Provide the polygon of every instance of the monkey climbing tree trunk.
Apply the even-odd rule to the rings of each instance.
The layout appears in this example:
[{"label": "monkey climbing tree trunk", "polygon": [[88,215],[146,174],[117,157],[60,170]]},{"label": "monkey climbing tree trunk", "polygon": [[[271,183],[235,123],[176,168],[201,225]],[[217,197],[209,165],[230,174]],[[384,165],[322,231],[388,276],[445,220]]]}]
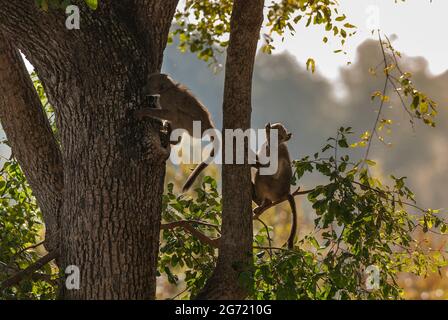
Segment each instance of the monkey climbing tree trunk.
[{"label": "monkey climbing tree trunk", "polygon": [[[133,111],[142,108],[145,102],[143,90],[148,74],[160,70],[163,52],[176,5],[177,0],[127,1],[102,1],[97,11],[90,11],[83,1],[71,1],[81,8],[81,30],[66,30],[64,12],[59,10],[40,11],[33,0],[12,1],[0,0],[0,31],[6,40],[0,47],[0,71],[7,70],[0,78],[0,88],[7,88],[0,95],[6,95],[6,103],[0,103],[0,115],[13,149],[30,183],[44,213],[45,223],[58,233],[48,250],[58,250],[58,265],[63,272],[67,266],[76,266],[80,273],[80,290],[63,290],[62,297],[68,299],[149,299],[155,297],[157,261],[165,162],[169,154],[160,138],[157,123],[142,123],[133,117]],[[49,99],[55,110],[59,142],[53,136],[16,50],[20,49],[33,65],[44,86]],[[11,112],[25,112],[14,117]],[[36,145],[30,145],[29,136]],[[137,19],[128,19],[135,14]]]},{"label": "monkey climbing tree trunk", "polygon": [[[217,266],[208,282],[197,298],[202,299],[241,299],[246,297],[251,285],[251,268],[253,264],[252,251],[253,232],[250,164],[236,165],[224,164],[222,171],[223,212],[222,217],[222,236],[220,240],[219,255]],[[223,110],[223,129],[241,129],[245,130],[251,127],[251,103],[253,70],[258,40],[263,19],[264,0],[235,0],[231,20],[231,33],[229,47],[227,52],[226,71]]]}]

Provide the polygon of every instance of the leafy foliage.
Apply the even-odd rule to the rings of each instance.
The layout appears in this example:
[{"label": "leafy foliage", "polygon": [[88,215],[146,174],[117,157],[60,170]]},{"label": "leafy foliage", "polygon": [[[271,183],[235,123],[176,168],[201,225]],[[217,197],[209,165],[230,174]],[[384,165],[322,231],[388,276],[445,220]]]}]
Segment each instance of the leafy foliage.
[{"label": "leafy foliage", "polygon": [[[39,254],[34,250],[25,250],[29,247],[39,242],[43,228],[41,215],[35,199],[18,164],[15,160],[10,160],[5,163],[0,171],[0,282],[6,279],[10,276],[31,265],[39,258]],[[55,291],[54,287],[51,283],[51,266],[47,265],[40,271],[42,272],[31,278],[25,279],[16,286],[7,289],[0,293],[0,299],[47,299],[54,298]]]},{"label": "leafy foliage", "polygon": [[[384,128],[389,134],[392,130],[393,120],[384,117],[383,113],[385,105],[393,99],[388,94],[389,90],[394,94],[403,110],[408,115],[410,124],[414,127],[415,123],[415,119],[421,120],[425,125],[432,127],[436,126],[436,118],[438,111],[438,104],[423,92],[416,87],[412,80],[412,74],[404,70],[400,67],[399,61],[401,57],[401,53],[395,49],[387,36],[385,36],[386,40],[383,40],[380,32],[378,31],[379,44],[383,57],[382,62],[375,67],[369,68],[369,73],[373,76],[384,75],[384,86],[382,90],[373,92],[371,96],[372,101],[379,100],[379,107],[377,116],[371,131],[366,131],[360,136],[360,140],[350,145],[353,147],[367,147],[365,158],[368,158],[371,145],[375,135],[381,142],[385,143],[385,137],[381,134]],[[383,72],[378,72],[381,66]]]},{"label": "leafy foliage", "polygon": [[[179,47],[182,52],[189,51],[197,53],[199,58],[214,65],[219,67],[218,58],[228,45],[233,0],[186,0],[184,6],[175,14],[176,24],[171,36],[179,36]],[[288,31],[294,34],[294,26],[305,19],[306,26],[315,25],[322,25],[331,36],[339,37],[341,44],[345,44],[347,38],[355,34],[355,26],[345,21],[347,16],[339,13],[336,1],[322,0],[283,0],[281,1],[270,1],[267,10],[265,25],[268,31],[264,34],[265,44],[262,51],[270,54],[275,48],[273,43],[275,35],[284,38],[284,34]],[[328,43],[328,37],[324,37],[323,42]],[[341,52],[344,50],[338,50],[334,52]]]},{"label": "leafy foliage", "polygon": [[[334,37],[339,37],[341,45],[345,44],[347,38],[354,35],[356,27],[348,22],[345,15],[339,13],[337,1],[327,0],[283,0],[279,1],[272,1],[267,16],[268,20],[267,25],[269,31],[265,38],[267,43],[263,50],[270,53],[274,48],[272,44],[272,35],[277,35],[283,37],[287,30],[294,34],[295,30],[294,25],[304,20],[306,27],[313,25],[322,25],[329,34]],[[323,38],[324,43],[328,43],[328,35]],[[336,51],[336,53],[343,52],[341,49]]]},{"label": "leafy foliage", "polygon": [[[420,119],[426,124],[435,128],[435,118],[437,114],[437,103],[425,94],[416,88],[412,80],[412,74],[402,70],[399,64],[399,60],[402,54],[393,47],[390,40],[386,36],[386,41],[381,40],[383,39],[379,35],[379,41],[383,55],[383,72],[385,76],[385,87],[390,86],[400,99],[400,101],[405,111],[409,113],[411,124],[414,118]],[[382,93],[377,91],[372,96],[372,100],[378,97],[384,102],[390,100],[385,91]],[[376,75],[376,68],[371,68],[370,70],[371,74]],[[407,105],[406,103],[406,99],[410,101]]]},{"label": "leafy foliage", "polygon": [[218,64],[216,54],[222,54],[228,45],[228,35],[230,31],[230,19],[232,11],[233,1],[229,0],[218,1],[212,0],[186,0],[184,7],[177,11],[175,15],[176,24],[170,38],[170,43],[173,36],[178,36],[179,40],[179,48],[181,52],[190,51],[197,54],[199,58],[207,62],[212,59],[212,63]]},{"label": "leafy foliage", "polygon": [[[432,228],[443,233],[447,233],[447,226],[435,210],[419,208],[416,204],[413,193],[405,186],[405,178],[396,178],[392,176],[390,185],[385,185],[377,178],[370,175],[368,169],[363,166],[364,161],[352,162],[348,155],[337,157],[338,149],[348,149],[347,134],[351,133],[349,128],[340,128],[338,139],[330,138],[328,143],[322,149],[323,154],[316,153],[313,157],[306,157],[294,163],[296,183],[306,172],[315,172],[327,178],[329,184],[316,186],[307,196],[316,214],[314,231],[300,239],[294,251],[282,250],[277,254],[258,261],[255,274],[257,286],[255,293],[256,298],[299,299],[326,299],[331,298],[354,299],[383,299],[400,298],[401,290],[397,284],[397,274],[404,271],[422,275],[438,270],[447,264],[441,252],[428,252],[429,249],[416,247],[412,237],[415,229],[423,229],[425,233]],[[365,270],[370,266],[377,267],[381,275],[379,290],[367,291]],[[369,166],[375,166],[374,162],[368,160]]]},{"label": "leafy foliage", "polygon": [[[160,272],[166,274],[167,278],[172,284],[176,284],[180,278],[174,274],[181,269],[185,276],[184,280],[190,293],[194,295],[202,288],[205,283],[206,279],[210,276],[216,262],[215,250],[212,246],[202,243],[196,238],[178,228],[171,230],[166,230],[162,232],[162,244],[160,249],[159,268]],[[207,236],[212,238],[216,237],[219,233],[221,205],[220,196],[217,190],[217,183],[210,177],[205,177],[201,188],[195,189],[198,195],[196,199],[186,198],[183,196],[176,196],[173,192],[173,184],[169,184],[167,193],[164,197],[163,202],[163,223],[166,224],[177,221],[181,221],[185,223],[189,223],[200,232]]]}]

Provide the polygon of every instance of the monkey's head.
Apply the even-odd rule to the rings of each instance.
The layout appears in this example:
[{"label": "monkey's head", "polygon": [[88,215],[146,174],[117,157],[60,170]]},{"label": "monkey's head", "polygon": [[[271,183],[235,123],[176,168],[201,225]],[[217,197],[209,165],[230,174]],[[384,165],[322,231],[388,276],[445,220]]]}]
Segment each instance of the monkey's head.
[{"label": "monkey's head", "polygon": [[286,129],[283,124],[279,123],[272,124],[272,126],[269,122],[266,126],[267,134],[269,138],[269,134],[268,130],[276,129],[278,133],[278,137],[279,143],[281,143],[286,142],[290,140],[292,136],[292,133],[288,133]]},{"label": "monkey's head", "polygon": [[151,75],[150,75],[148,79],[148,95],[159,95],[168,90],[176,86],[176,85],[172,78],[165,74],[156,73]]}]

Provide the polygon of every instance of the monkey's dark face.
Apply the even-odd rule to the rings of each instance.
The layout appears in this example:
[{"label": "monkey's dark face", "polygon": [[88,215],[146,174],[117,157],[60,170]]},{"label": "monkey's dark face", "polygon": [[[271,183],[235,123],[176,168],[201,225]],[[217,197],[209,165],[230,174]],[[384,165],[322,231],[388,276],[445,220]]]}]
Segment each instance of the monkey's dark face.
[{"label": "monkey's dark face", "polygon": [[167,90],[168,90],[174,86],[175,86],[174,82],[168,75],[164,74],[154,74],[149,77],[148,90],[148,94],[151,95],[157,95],[162,93]]},{"label": "monkey's dark face", "polygon": [[284,139],[285,142],[290,140],[292,137],[292,133],[288,133],[286,136],[285,141]]},{"label": "monkey's dark face", "polygon": [[270,129],[276,129],[278,133],[278,139],[279,143],[281,143],[286,142],[290,140],[292,136],[292,133],[288,133],[285,127],[280,123],[276,123],[272,125],[270,125]]},{"label": "monkey's dark face", "polygon": [[279,134],[279,143],[283,143],[289,141],[291,139],[292,135],[291,133],[288,133],[284,134]]}]

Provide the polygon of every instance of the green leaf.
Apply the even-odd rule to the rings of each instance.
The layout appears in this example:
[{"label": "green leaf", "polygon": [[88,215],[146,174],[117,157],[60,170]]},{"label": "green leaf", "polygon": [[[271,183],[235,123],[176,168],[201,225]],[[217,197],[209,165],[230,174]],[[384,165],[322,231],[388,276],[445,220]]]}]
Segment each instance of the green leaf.
[{"label": "green leaf", "polygon": [[86,4],[93,10],[96,10],[98,7],[98,0],[85,0]]}]

